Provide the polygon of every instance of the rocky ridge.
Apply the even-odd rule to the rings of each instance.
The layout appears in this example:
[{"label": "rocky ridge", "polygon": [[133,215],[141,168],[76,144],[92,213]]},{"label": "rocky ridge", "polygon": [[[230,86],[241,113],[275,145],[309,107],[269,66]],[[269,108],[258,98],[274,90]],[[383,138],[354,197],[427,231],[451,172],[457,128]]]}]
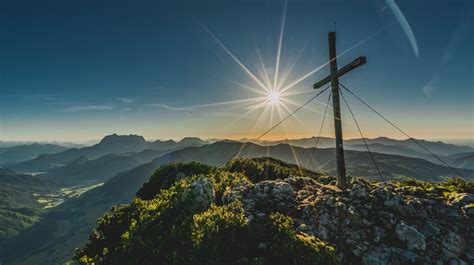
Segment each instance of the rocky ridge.
[{"label": "rocky ridge", "polygon": [[222,264],[387,264],[472,264],[474,260],[474,233],[472,223],[474,215],[474,183],[455,178],[438,183],[417,181],[412,179],[384,182],[368,181],[362,178],[351,178],[347,190],[340,190],[335,185],[335,179],[269,158],[232,160],[220,169],[194,162],[186,164],[171,164],[160,167],[138,192],[136,198],[129,204],[115,208],[99,220],[99,227],[90,235],[91,242],[76,253],[76,260],[86,264],[113,264],[126,259],[133,264],[146,264],[160,260],[163,264]]},{"label": "rocky ridge", "polygon": [[224,201],[242,200],[246,214],[249,220],[257,219],[276,211],[284,213],[292,217],[299,231],[315,236],[335,247],[338,260],[343,264],[459,264],[472,264],[474,260],[474,232],[472,222],[474,215],[474,195],[469,193],[460,193],[446,199],[440,197],[439,190],[434,189],[430,192],[422,192],[411,186],[398,186],[393,183],[370,183],[361,178],[353,178],[347,191],[342,191],[332,185],[326,185],[306,177],[290,177],[282,180],[264,181],[254,184],[247,182],[237,183],[224,197]]}]

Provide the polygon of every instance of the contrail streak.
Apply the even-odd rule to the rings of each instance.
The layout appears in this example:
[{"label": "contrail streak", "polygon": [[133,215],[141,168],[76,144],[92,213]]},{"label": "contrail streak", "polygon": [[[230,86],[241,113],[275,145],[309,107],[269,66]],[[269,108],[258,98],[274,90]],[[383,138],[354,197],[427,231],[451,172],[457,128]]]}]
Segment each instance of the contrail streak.
[{"label": "contrail streak", "polygon": [[235,100],[227,101],[197,105],[186,106],[180,107],[174,107],[159,103],[146,104],[143,106],[150,107],[160,107],[171,110],[188,111],[199,108],[211,107],[227,105],[242,103],[248,103],[259,102],[266,99],[268,97],[258,97],[256,98],[252,98]]},{"label": "contrail streak", "polygon": [[392,11],[399,22],[407,37],[409,41],[416,56],[417,57],[419,57],[419,50],[418,48],[416,39],[412,30],[408,22],[403,14],[397,5],[394,0],[386,0],[387,5],[389,6]]}]

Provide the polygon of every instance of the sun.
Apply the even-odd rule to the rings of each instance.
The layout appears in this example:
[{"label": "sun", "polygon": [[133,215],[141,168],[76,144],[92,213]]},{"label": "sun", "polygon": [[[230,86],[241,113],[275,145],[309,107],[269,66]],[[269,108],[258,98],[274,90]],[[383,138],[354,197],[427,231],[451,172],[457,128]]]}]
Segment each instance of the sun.
[{"label": "sun", "polygon": [[275,105],[280,103],[281,96],[279,92],[277,91],[270,91],[269,93],[268,91],[267,97],[268,103],[272,105]]}]

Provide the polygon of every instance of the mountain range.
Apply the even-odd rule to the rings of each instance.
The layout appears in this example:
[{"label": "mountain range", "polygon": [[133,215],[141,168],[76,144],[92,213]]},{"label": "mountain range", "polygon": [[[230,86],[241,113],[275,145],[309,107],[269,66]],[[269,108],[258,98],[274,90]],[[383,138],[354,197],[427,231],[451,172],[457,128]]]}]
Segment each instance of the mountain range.
[{"label": "mountain range", "polygon": [[31,143],[33,144],[19,145],[4,147],[0,147],[0,166],[4,165],[11,164],[28,161],[35,158],[40,155],[45,154],[50,154],[62,152],[70,148],[69,147],[53,144],[49,144]]},{"label": "mountain range", "polygon": [[[434,153],[441,155],[450,155],[458,153],[469,152],[474,151],[474,148],[467,146],[462,146],[446,143],[439,141],[436,142],[413,138],[401,140],[393,139],[385,137],[372,138],[374,139],[366,138],[365,140],[369,145],[374,144],[378,144],[386,146],[393,146],[399,148],[416,152],[426,153],[415,141],[420,143]],[[309,137],[311,138],[289,139],[274,141],[256,141],[256,143],[263,145],[275,145],[281,143],[286,143],[294,146],[298,146],[307,148],[315,146],[318,137]],[[335,143],[334,138],[324,137],[319,137],[318,147],[323,148],[335,148]],[[344,140],[344,145],[349,149],[354,146],[364,145],[364,141],[361,137],[352,139]],[[243,141],[248,141],[255,142],[250,139]]]},{"label": "mountain range", "polygon": [[67,165],[77,159],[96,159],[103,156],[111,154],[123,154],[133,152],[140,152],[146,150],[171,150],[182,147],[203,145],[206,142],[198,138],[185,138],[178,142],[172,140],[164,141],[156,140],[158,141],[150,142],[146,141],[142,136],[132,135],[121,135],[113,134],[105,137],[98,143],[92,146],[80,148],[74,148],[68,149],[62,152],[51,154],[44,154],[40,155],[34,159],[25,162],[8,165],[5,165],[9,168],[23,172],[43,172],[49,169],[55,168]]},{"label": "mountain range", "polygon": [[[363,139],[359,138],[346,140],[344,142],[344,147],[346,150],[367,151],[367,147],[368,145],[370,151],[381,153],[398,155],[410,157],[421,158],[437,164],[444,164],[420,146],[421,145],[449,163],[453,162],[452,166],[459,166],[453,160],[460,156],[467,153],[474,152],[474,148],[467,146],[462,146],[446,143],[439,141],[435,142],[412,138],[403,140],[398,140],[385,137],[377,137],[379,138],[365,139],[366,146]],[[274,141],[257,141],[255,142],[261,145],[274,145],[283,143],[306,148],[314,147],[317,141],[318,148],[335,148],[335,142],[333,138],[323,137],[312,137],[310,138],[295,139]],[[461,164],[465,168],[474,169],[474,161],[468,160]]]},{"label": "mountain range", "polygon": [[[296,147],[281,143],[274,146],[263,146],[248,142],[243,149],[243,143],[235,141],[221,141],[216,143],[187,147],[169,152],[165,152],[148,162],[108,177],[104,174],[104,185],[93,189],[76,198],[72,198],[43,214],[41,220],[19,236],[4,243],[0,255],[7,261],[15,261],[10,264],[56,264],[68,260],[71,256],[75,247],[85,241],[89,232],[96,224],[96,219],[115,205],[130,201],[137,191],[148,179],[151,174],[161,165],[173,162],[186,162],[197,161],[218,167],[234,157],[273,157],[288,163],[298,164],[309,169],[325,172],[330,175],[335,175],[335,150],[331,148],[320,149]],[[419,179],[437,181],[442,180],[447,176],[454,175],[449,168],[421,159],[388,154],[374,153],[374,157],[385,178],[390,179],[408,177],[415,177]],[[95,159],[80,158],[66,166],[52,169],[43,178],[56,174],[55,177],[66,177],[73,172],[89,169],[93,165],[98,168],[102,161],[110,160],[118,162],[108,162],[111,167],[116,166],[127,153],[121,154],[106,155]],[[364,152],[347,150],[346,154],[347,170],[351,176],[366,176],[375,180],[380,177],[373,164],[368,153]],[[469,179],[474,179],[474,171],[466,169],[456,169]],[[89,173],[81,173],[76,175],[76,181],[81,175],[86,178]],[[129,157],[136,156],[142,152],[131,152]]]}]

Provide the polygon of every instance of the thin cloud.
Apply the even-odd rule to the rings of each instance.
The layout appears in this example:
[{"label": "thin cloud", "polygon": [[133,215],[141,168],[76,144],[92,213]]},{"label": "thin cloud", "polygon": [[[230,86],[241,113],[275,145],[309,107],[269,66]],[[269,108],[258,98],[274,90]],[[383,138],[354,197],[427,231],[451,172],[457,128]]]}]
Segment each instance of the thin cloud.
[{"label": "thin cloud", "polygon": [[51,105],[66,105],[70,104],[70,103],[64,100],[64,95],[48,94],[31,94],[29,95],[21,95],[22,100],[29,102],[42,103],[40,104]]},{"label": "thin cloud", "polygon": [[22,95],[23,99],[27,100],[42,101],[53,101],[58,100],[58,96],[57,95],[47,94],[33,94],[29,95]]},{"label": "thin cloud", "polygon": [[125,104],[132,103],[136,100],[133,98],[127,97],[123,97],[118,99],[123,103],[127,103]]},{"label": "thin cloud", "polygon": [[434,92],[435,91],[437,90],[439,85],[440,79],[439,75],[435,74],[434,74],[430,81],[423,87],[423,93],[424,93],[426,97],[431,98]]},{"label": "thin cloud", "polygon": [[441,66],[444,66],[450,62],[454,60],[456,52],[459,50],[455,49],[461,44],[466,41],[466,39],[469,35],[469,23],[467,22],[463,22],[463,23],[459,25],[453,33],[449,41],[441,58],[440,63]]},{"label": "thin cloud", "polygon": [[61,112],[65,112],[72,113],[90,111],[105,111],[112,110],[115,108],[111,105],[84,105],[80,106],[73,106],[66,108],[62,109]]}]

